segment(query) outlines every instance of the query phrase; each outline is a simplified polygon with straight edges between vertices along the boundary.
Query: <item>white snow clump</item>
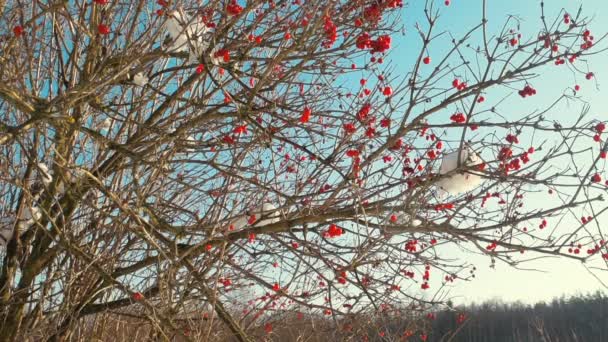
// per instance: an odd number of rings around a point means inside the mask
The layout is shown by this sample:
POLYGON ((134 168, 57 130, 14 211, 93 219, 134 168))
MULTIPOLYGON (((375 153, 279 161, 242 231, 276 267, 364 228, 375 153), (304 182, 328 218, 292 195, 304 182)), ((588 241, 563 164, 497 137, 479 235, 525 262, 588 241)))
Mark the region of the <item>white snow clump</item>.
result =
MULTIPOLYGON (((469 171, 455 171, 458 167, 458 151, 454 151, 443 156, 440 172, 441 175, 449 175, 442 178, 435 184, 450 195, 455 195, 473 190, 483 181, 482 177, 469 171)), ((460 151, 460 157, 461 167, 464 168, 471 167, 482 163, 481 158, 473 151, 468 146, 460 151)))
POLYGON ((138 85, 143 87, 144 86, 148 83, 149 79, 148 78, 144 73, 140 72, 136 74, 135 73, 133 80, 134 84, 138 85))
POLYGON ((238 217, 231 223, 234 229, 238 230, 242 229, 248 225, 248 221, 251 215, 255 215, 257 221, 252 225, 255 227, 263 226, 275 223, 281 221, 281 213, 277 209, 277 207, 270 203, 264 203, 252 210, 248 211, 248 215, 242 215, 238 217))
POLYGON ((203 36, 208 30, 206 24, 197 19, 193 20, 186 15, 179 11, 173 11, 169 14, 169 18, 164 26, 173 42, 170 48, 170 50, 178 52, 189 52, 189 62, 195 62, 202 53, 209 46, 209 42, 205 40, 203 36))

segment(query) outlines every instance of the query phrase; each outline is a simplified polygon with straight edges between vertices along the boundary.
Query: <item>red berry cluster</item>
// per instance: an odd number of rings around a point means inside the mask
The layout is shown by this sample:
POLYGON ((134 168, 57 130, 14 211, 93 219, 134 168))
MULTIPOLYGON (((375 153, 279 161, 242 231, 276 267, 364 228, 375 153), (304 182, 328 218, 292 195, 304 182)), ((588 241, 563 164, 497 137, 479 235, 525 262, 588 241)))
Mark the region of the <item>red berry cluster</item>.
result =
POLYGON ((451 210, 454 208, 454 204, 452 203, 439 203, 441 204, 436 204, 434 207, 435 211, 440 211, 451 210))
POLYGON ((243 7, 237 4, 236 0, 232 0, 227 6, 226 9, 229 15, 235 16, 240 14, 243 11, 243 7))
POLYGON ((511 148, 507 146, 503 146, 499 152, 498 156, 497 157, 498 160, 504 161, 511 158, 513 156, 513 152, 511 148))
POLYGON ((583 39, 584 41, 581 47, 582 50, 586 50, 592 47, 594 38, 589 30, 585 30, 583 33, 583 39))
POLYGON ((357 118, 358 120, 363 122, 367 120, 369 113, 371 109, 371 104, 367 103, 365 103, 357 113, 357 118))
POLYGON ((331 224, 328 229, 328 230, 323 233, 323 236, 327 238, 332 238, 341 236, 344 232, 344 230, 336 225, 335 224, 331 224))
POLYGON ((508 134, 506 137, 506 141, 512 144, 518 144, 519 142, 519 140, 517 136, 512 134, 508 134))
POLYGON ((213 56, 215 58, 219 58, 221 57, 225 63, 231 62, 230 61, 231 57, 230 56, 230 51, 227 49, 220 49, 216 51, 213 56))
POLYGON ((325 17, 324 28, 325 33, 326 37, 326 40, 321 44, 325 48, 330 48, 336 41, 338 36, 337 33, 337 27, 328 15, 325 17))
POLYGON ((352 134, 356 132, 356 129, 355 124, 351 123, 345 123, 343 126, 344 129, 346 134, 352 134))
POLYGON ((458 90, 462 90, 466 88, 467 87, 467 83, 466 82, 462 82, 458 79, 454 79, 452 83, 452 86, 458 90))
POLYGON ((596 133, 593 138, 595 142, 601 142, 601 135, 604 131, 606 128, 606 126, 602 121, 595 126, 595 129, 596 133))
POLYGON ((373 1, 373 3, 369 6, 364 8, 363 13, 363 18, 367 21, 373 23, 377 23, 382 19, 382 15, 385 10, 390 8, 393 9, 399 7, 403 7, 403 0, 393 0, 385 1, 383 0, 373 1))
POLYGON ((356 44, 357 48, 362 49, 372 49, 369 51, 373 54, 374 53, 383 53, 390 49, 391 45, 391 37, 388 35, 383 35, 374 40, 371 37, 366 31, 357 37, 356 44))
MULTIPOLYGON (((418 241, 416 240, 410 240, 406 242, 405 246, 405 250, 409 252, 415 252, 417 251, 417 247, 418 241)), ((411 276, 412 278, 413 276, 413 271, 411 276)))
POLYGON ((451 115, 450 119, 452 122, 460 124, 466 122, 466 115, 462 113, 458 113, 451 115))
POLYGON ((536 90, 529 85, 527 85, 517 93, 523 98, 530 96, 536 95, 536 90))

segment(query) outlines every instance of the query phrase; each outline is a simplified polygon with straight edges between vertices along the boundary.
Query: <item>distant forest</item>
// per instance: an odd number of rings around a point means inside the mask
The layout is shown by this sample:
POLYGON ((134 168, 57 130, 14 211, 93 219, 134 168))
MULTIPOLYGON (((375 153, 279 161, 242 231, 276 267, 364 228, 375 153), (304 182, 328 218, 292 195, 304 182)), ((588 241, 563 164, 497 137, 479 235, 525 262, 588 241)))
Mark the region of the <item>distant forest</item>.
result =
MULTIPOLYGON (((497 300, 464 306, 455 306, 449 303, 443 310, 429 311, 419 307, 392 311, 335 317, 324 315, 276 311, 262 319, 242 317, 244 324, 254 325, 250 341, 279 342, 403 342, 608 342, 608 294, 600 292, 592 294, 558 298, 546 303, 542 302, 532 305, 520 303, 503 303, 497 300)), ((151 327, 127 316, 119 316, 109 313, 90 320, 86 328, 79 331, 72 340, 85 340, 83 336, 97 336, 99 341, 156 341, 162 339, 151 327), (106 324, 95 324, 99 319, 106 324)), ((190 341, 234 342, 238 340, 221 321, 203 313, 203 320, 186 319, 181 322, 190 341)), ((189 340, 173 334, 169 340, 179 342, 189 340)))
POLYGON ((608 342, 608 294, 600 292, 591 294, 557 298, 549 302, 541 302, 531 305, 519 302, 505 303, 496 300, 464 306, 455 306, 448 302, 446 309, 435 311, 403 311, 399 316, 369 314, 337 320, 338 330, 330 318, 320 317, 301 320, 286 315, 282 320, 273 322, 272 334, 260 333, 255 340, 264 341, 292 341, 325 342, 333 341, 390 342, 406 341, 411 342, 601 342, 608 342))
POLYGON ((391 342, 405 341, 412 342, 594 342, 608 342, 608 294, 600 292, 590 294, 556 298, 549 302, 542 302, 532 305, 519 302, 505 303, 496 300, 483 303, 464 306, 454 306, 450 302, 444 310, 432 311, 403 311, 399 316, 370 314, 343 318, 336 321, 337 327, 331 318, 318 316, 301 319, 287 315, 272 322, 272 333, 260 331, 256 336, 256 341, 291 341, 328 342, 332 341, 391 342))
POLYGON ((557 298, 548 303, 540 302, 534 305, 528 305, 520 303, 508 303, 488 302, 481 304, 458 308, 457 312, 465 312, 468 318, 462 325, 459 332, 449 340, 449 336, 458 329, 459 325, 453 311, 438 312, 432 322, 432 329, 428 336, 428 341, 476 342, 529 341, 564 342, 564 341, 595 342, 608 341, 608 296, 604 293, 598 292, 593 294, 575 296, 568 298, 557 298))

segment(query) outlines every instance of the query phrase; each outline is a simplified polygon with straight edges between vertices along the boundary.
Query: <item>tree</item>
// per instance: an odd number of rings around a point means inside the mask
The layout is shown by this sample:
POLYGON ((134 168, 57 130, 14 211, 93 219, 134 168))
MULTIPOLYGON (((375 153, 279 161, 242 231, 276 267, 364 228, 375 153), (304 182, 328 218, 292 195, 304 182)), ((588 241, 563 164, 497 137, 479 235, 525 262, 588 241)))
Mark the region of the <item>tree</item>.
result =
MULTIPOLYGON (((545 109, 513 114, 504 101, 535 101, 534 76, 567 68, 574 76, 595 80, 584 59, 600 50, 581 11, 548 22, 543 13, 537 36, 521 35, 516 17, 509 17, 502 30, 492 33, 485 15, 488 4, 482 0, 483 17, 463 36, 453 36, 440 25, 440 14, 450 9, 448 2, 427 1, 423 21, 409 35, 421 36, 409 74, 396 74, 387 56, 401 31, 402 0, 183 1, 99 0, 78 2, 14 1, 0 1, 2 35, 0 64, 2 231, 4 251, 0 274, 0 341, 35 335, 54 341, 94 333, 102 323, 122 317, 143 326, 156 338, 219 339, 235 336, 242 341, 272 334, 272 327, 284 317, 327 318, 336 337, 368 331, 365 322, 350 322, 371 312, 385 318, 425 309, 445 299, 444 286, 474 277, 474 267, 464 259, 450 259, 440 253, 452 246, 474 250, 514 265, 529 254, 559 256, 583 260, 608 258, 597 221, 604 186, 601 159, 605 158, 604 124, 585 115, 564 118, 553 110, 560 101, 579 101, 578 86, 570 87, 545 109), (440 45, 445 50, 431 56, 428 50, 440 45)), ((405 333, 426 336, 423 325, 409 327, 405 333)))

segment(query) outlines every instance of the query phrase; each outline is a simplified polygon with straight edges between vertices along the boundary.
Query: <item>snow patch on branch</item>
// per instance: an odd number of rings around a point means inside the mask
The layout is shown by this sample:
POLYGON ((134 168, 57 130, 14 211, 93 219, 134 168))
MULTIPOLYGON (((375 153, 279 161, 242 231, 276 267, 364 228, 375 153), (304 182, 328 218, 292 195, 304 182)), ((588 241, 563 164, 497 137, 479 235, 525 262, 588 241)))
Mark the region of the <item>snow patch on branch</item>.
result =
POLYGON ((0 218, 0 247, 6 246, 8 243, 8 241, 12 238, 14 230, 13 231, 14 225, 14 216, 8 216, 0 218))
MULTIPOLYGON (((17 228, 21 234, 28 229, 43 217, 42 211, 36 204, 31 206, 27 206, 22 209, 18 219, 17 220, 17 228)), ((0 218, 0 247, 5 247, 12 238, 14 234, 15 222, 15 215, 13 214, 0 218)), ((39 197, 35 196, 33 200, 35 204, 38 201, 39 197)))
POLYGON ((135 73, 133 80, 134 84, 135 84, 142 87, 146 85, 147 84, 149 80, 147 76, 144 73, 140 72, 136 74, 135 73))
POLYGON ((249 211, 244 215, 238 216, 231 224, 235 230, 240 230, 251 224, 250 223, 250 220, 255 220, 251 227, 258 227, 272 224, 281 221, 281 211, 274 205, 270 203, 263 203, 262 205, 258 206, 254 209, 249 211))
POLYGON ((172 44, 170 48, 171 51, 180 52, 189 52, 189 61, 192 62, 196 61, 201 54, 208 48, 209 42, 204 39, 204 34, 207 33, 208 29, 205 23, 197 19, 192 19, 187 15, 177 10, 169 13, 169 19, 165 22, 165 27, 172 41, 172 44))
POLYGON ((22 211, 22 213, 21 217, 19 221, 20 229, 26 229, 33 224, 42 218, 42 212, 38 206, 32 205, 34 206, 29 207, 25 207, 22 211))
POLYGON ((39 170, 41 175, 41 179, 45 186, 48 186, 52 181, 52 176, 50 175, 48 167, 44 164, 43 163, 39 163, 37 164, 38 170, 39 170))
POLYGON ((478 154, 473 151, 468 146, 459 151, 461 152, 456 151, 446 154, 443 156, 440 173, 443 177, 436 184, 439 188, 451 195, 455 195, 473 190, 480 185, 483 180, 482 177, 469 171, 459 171, 458 168, 459 154, 460 158, 461 168, 468 168, 482 163, 482 161, 478 154))
POLYGON ((409 215, 404 212, 401 212, 394 214, 394 218, 385 215, 386 220, 383 223, 385 232, 393 234, 399 234, 407 231, 407 229, 403 226, 407 226, 415 228, 421 225, 422 221, 409 215))

